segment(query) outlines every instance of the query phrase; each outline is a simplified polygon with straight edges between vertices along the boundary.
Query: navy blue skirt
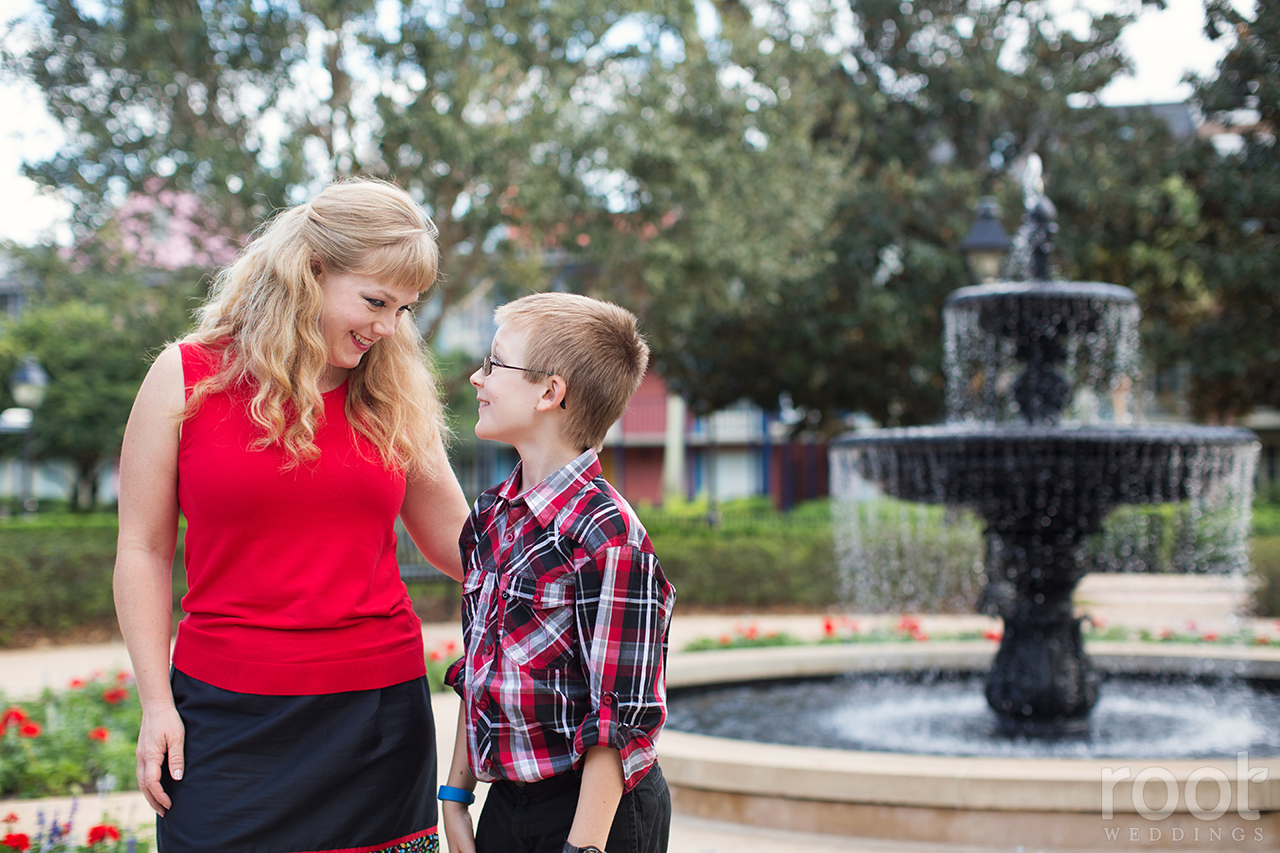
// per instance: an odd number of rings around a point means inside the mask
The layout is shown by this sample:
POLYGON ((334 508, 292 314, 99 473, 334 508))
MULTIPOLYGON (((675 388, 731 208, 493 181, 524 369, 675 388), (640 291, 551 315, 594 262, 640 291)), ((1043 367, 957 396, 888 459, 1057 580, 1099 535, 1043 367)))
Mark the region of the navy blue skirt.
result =
POLYGON ((226 691, 174 670, 171 679, 176 705, 186 727, 184 779, 175 783, 165 770, 161 783, 174 804, 157 822, 157 848, 162 853, 310 853, 314 851, 436 853, 439 848, 437 829, 435 730, 426 678, 378 689, 308 696, 269 696, 226 691))

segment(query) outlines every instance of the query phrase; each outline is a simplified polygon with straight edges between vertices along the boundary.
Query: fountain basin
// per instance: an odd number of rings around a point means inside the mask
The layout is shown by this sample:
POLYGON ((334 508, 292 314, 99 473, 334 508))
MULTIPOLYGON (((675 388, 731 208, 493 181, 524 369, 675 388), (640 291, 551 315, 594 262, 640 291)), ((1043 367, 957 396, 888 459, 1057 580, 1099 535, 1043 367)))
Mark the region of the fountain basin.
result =
MULTIPOLYGON (((1253 432, 1237 428, 1194 426, 1063 426, 962 424, 877 430, 847 435, 834 441, 830 452, 834 479, 851 485, 857 479, 876 484, 885 494, 907 501, 969 507, 984 520, 988 537, 988 592, 1006 623, 1002 648, 987 676, 986 694, 989 704, 1011 724, 1078 725, 1097 702, 1097 679, 1083 650, 1078 622, 1071 615, 1070 597, 1073 587, 1092 566, 1082 547, 1110 512, 1120 505, 1190 502, 1198 508, 1229 506, 1249 493, 1258 444, 1253 432)), ((1196 561, 1196 571, 1236 572, 1246 568, 1247 514, 1234 507, 1212 558, 1196 561)))
MULTIPOLYGON (((658 747, 676 810, 686 814, 792 830, 931 843, 1044 846, 1079 849, 1129 849, 1144 845, 1177 847, 1178 840, 1195 843, 1195 849, 1275 849, 1280 841, 1280 757, 1247 757, 1248 772, 1241 776, 1236 759, 1044 759, 950 757, 766 744, 666 730, 658 747), (1166 780, 1178 796, 1175 809, 1164 815, 1166 780), (1225 778, 1229 794, 1221 798, 1217 782, 1225 778), (1220 801, 1229 808, 1206 820, 1220 801)), ((985 642, 932 642, 925 646, 860 644, 732 650, 671 655, 667 684, 673 691, 688 687, 827 676, 851 672, 985 671, 995 650, 985 642)), ((1091 643, 1090 655, 1100 669, 1112 672, 1201 674, 1214 671, 1280 682, 1280 650, 1260 647, 1184 648, 1132 643, 1091 643)))
POLYGON ((1018 426, 962 423, 933 426, 884 429, 848 434, 833 441, 833 464, 853 465, 858 474, 879 484, 888 494, 905 500, 971 506, 990 523, 1017 515, 1038 515, 1053 506, 1055 515, 1070 521, 1076 512, 1098 517, 1121 503, 1158 503, 1207 496, 1215 483, 1232 484, 1253 472, 1238 455, 1256 452, 1257 436, 1247 429, 1190 425, 1168 426, 1018 426))

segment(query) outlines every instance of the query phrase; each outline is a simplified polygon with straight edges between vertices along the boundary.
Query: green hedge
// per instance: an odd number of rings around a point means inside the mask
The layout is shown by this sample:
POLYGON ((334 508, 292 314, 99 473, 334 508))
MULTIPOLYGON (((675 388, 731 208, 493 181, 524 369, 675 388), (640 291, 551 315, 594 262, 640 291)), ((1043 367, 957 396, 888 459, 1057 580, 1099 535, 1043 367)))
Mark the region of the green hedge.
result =
MULTIPOLYGON (((888 500, 863 508, 862 542, 878 564, 896 567, 887 572, 844 572, 838 567, 829 501, 812 501, 784 514, 773 510, 763 498, 723 503, 714 512, 702 502, 639 511, 683 608, 774 608, 821 609, 835 606, 902 612, 972 612, 982 583, 980 525, 970 514, 935 506, 901 505, 888 500)), ((45 635, 77 636, 87 629, 115 630, 111 587, 116 535, 115 515, 43 516, 0 522, 0 646, 20 644, 45 635)), ((1280 505, 1256 504, 1251 558, 1256 578, 1253 608, 1259 615, 1280 616, 1280 505)), ((1149 560, 1153 565, 1176 563, 1181 524, 1175 507, 1151 507, 1117 512, 1110 523, 1117 529, 1139 525, 1158 530, 1149 560)), ((456 583, 410 583, 416 610, 427 621, 455 619, 460 605, 456 583)), ((180 553, 174 571, 175 604, 185 591, 180 553)))
POLYGON ((1264 536, 1255 536, 1251 541, 1251 551, 1250 558, 1254 583, 1252 591, 1252 611, 1256 616, 1280 618, 1280 533, 1264 536))
POLYGON ((34 633, 58 634, 88 627, 110 627, 115 621, 111 584, 117 533, 115 526, 92 525, 66 526, 12 522, 0 527, 0 645, 7 645, 34 633))
MULTIPOLYGON (((112 580, 118 531, 115 514, 77 515, 42 515, 33 520, 19 518, 0 523, 0 646, 19 645, 48 635, 71 637, 88 633, 116 632, 117 626, 112 590, 112 580)), ((175 604, 185 591, 185 577, 181 569, 181 541, 175 563, 179 568, 174 572, 175 604)))

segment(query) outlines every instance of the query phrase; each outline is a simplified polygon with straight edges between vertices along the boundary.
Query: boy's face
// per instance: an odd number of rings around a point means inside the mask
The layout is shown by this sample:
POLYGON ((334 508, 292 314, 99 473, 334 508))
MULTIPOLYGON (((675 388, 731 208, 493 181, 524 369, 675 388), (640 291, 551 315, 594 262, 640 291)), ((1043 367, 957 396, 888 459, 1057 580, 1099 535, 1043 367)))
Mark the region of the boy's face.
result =
POLYGON ((526 332, 503 325, 498 328, 491 347, 492 371, 487 377, 482 366, 470 376, 470 383, 477 389, 478 417, 475 432, 478 438, 503 442, 518 446, 522 440, 534 435, 535 409, 546 388, 545 384, 526 381, 524 372, 507 366, 524 366, 526 332))

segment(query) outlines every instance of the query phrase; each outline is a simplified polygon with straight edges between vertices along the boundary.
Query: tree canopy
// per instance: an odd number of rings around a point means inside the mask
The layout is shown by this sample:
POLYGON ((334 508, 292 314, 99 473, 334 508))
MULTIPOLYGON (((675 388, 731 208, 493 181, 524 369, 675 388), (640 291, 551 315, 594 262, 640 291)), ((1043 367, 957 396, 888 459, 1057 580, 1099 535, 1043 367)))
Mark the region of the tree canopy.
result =
POLYGON ((1271 3, 1262 2, 1254 20, 1239 13, 1229 1, 1213 0, 1207 6, 1206 32, 1218 38, 1234 33, 1237 39, 1211 78, 1198 80, 1197 95, 1208 118, 1239 134, 1240 148, 1210 159, 1194 176, 1201 203, 1204 231, 1195 248, 1206 282, 1205 309, 1189 336, 1192 405, 1199 416, 1230 419, 1260 406, 1280 407, 1280 276, 1280 147, 1276 144, 1280 123, 1280 22, 1271 3))
POLYGON ((1202 417, 1225 418, 1280 401, 1280 367, 1275 340, 1277 220, 1276 104, 1280 102, 1275 15, 1248 20, 1223 0, 1209 2, 1207 27, 1238 40, 1217 74, 1196 89, 1207 117, 1240 125, 1240 115, 1255 116, 1240 151, 1224 156, 1204 139, 1179 136, 1149 108, 1104 108, 1097 94, 1129 65, 1118 37, 1146 0, 1067 29, 1043 0, 815 0, 803 4, 740 0, 566 0, 562 2, 189 0, 160 7, 131 0, 41 0, 30 47, 4 55, 5 67, 36 82, 69 136, 67 146, 27 168, 32 177, 71 196, 82 241, 113 228, 120 207, 138 194, 191 193, 204 204, 205 256, 238 242, 265 216, 339 175, 366 174, 397 180, 429 208, 441 230, 443 278, 425 326, 474 293, 499 299, 531 289, 568 287, 616 299, 640 312, 661 375, 701 413, 747 398, 770 410, 789 400, 809 427, 838 430, 855 411, 887 424, 937 421, 942 405, 941 304, 949 291, 972 282, 960 249, 980 195, 999 197, 1011 232, 1022 213, 1020 170, 1029 153, 1039 154, 1060 218, 1057 265, 1064 276, 1132 286, 1145 310, 1144 344, 1156 366, 1172 366, 1195 348, 1191 400, 1202 417))
MULTIPOLYGON (((68 260, 55 250, 37 248, 21 253, 21 274, 28 285, 29 303, 19 318, 0 321, 0 376, 9 377, 24 354, 34 354, 50 378, 45 398, 35 415, 33 430, 35 456, 70 461, 74 476, 66 485, 67 504, 74 509, 94 508, 100 475, 118 455, 131 406, 153 356, 187 326, 198 288, 199 274, 155 277, 145 284, 132 268, 105 269, 98 265, 68 260)), ((8 383, 0 393, 0 409, 10 405, 8 383)))

